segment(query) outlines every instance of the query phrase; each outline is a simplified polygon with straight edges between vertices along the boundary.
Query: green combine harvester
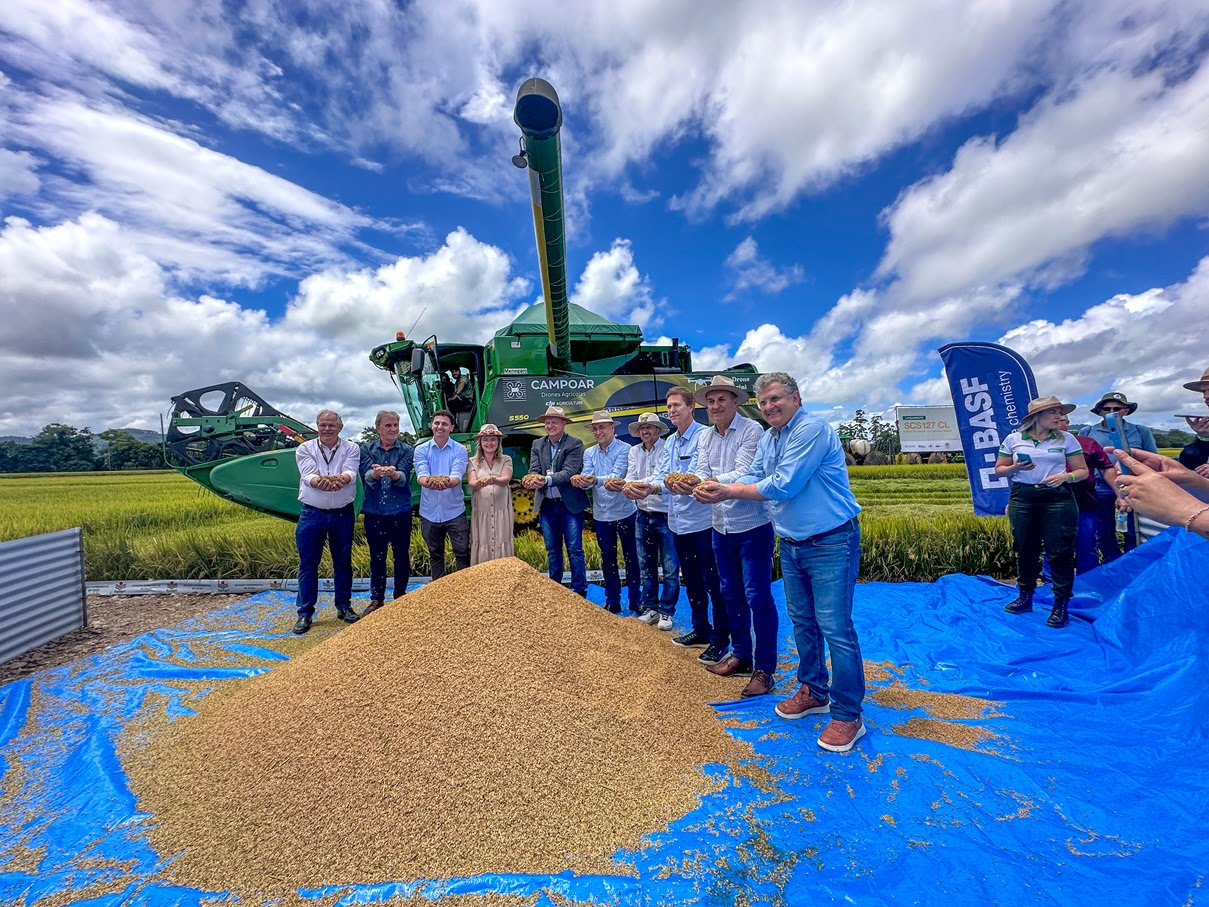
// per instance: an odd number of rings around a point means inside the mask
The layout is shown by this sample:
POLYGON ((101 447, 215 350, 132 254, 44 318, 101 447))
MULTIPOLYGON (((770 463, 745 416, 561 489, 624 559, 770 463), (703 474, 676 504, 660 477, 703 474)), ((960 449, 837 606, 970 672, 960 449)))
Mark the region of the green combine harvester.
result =
MULTIPOLYGON (((675 339, 669 344, 646 344, 638 325, 615 323, 568 301, 560 142, 562 111, 554 88, 543 79, 531 78, 519 89, 513 118, 521 130, 521 149, 512 162, 528 171, 544 301, 530 307, 483 345, 441 341, 434 335, 420 342, 399 335, 370 352, 370 360, 396 381, 417 438, 428 437, 432 413, 449 407, 450 371, 457 366, 470 380, 469 408, 457 412, 456 440, 467 444, 483 423, 495 423, 505 432, 504 451, 512 457, 517 479, 527 471, 530 444, 545 432, 540 418, 549 405, 562 406, 573 421, 567 430, 590 446, 595 442, 587 425, 593 411, 607 409, 621 424, 617 436, 629 441, 628 425, 643 411, 663 412, 666 391, 673 385, 707 385, 714 373, 693 373, 689 347, 675 339)), ((170 465, 220 496, 256 510, 296 521, 298 515, 298 473, 293 451, 303 441, 317 436, 313 428, 282 413, 237 381, 188 391, 173 398, 165 445, 170 465)), ((517 482, 512 483, 517 523, 536 520, 532 494, 517 482)), ((753 366, 742 363, 724 372, 750 395, 757 375, 753 366)), ((749 400, 744 413, 759 418, 753 399, 749 400)))

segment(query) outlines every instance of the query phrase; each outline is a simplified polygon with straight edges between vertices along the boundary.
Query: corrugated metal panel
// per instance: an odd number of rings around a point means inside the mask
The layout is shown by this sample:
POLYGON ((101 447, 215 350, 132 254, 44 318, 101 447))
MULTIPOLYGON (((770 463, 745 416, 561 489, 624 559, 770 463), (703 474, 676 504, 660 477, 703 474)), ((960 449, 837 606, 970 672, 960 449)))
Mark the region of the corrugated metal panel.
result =
POLYGON ((86 621, 82 531, 77 528, 0 543, 0 663, 84 626, 86 621))

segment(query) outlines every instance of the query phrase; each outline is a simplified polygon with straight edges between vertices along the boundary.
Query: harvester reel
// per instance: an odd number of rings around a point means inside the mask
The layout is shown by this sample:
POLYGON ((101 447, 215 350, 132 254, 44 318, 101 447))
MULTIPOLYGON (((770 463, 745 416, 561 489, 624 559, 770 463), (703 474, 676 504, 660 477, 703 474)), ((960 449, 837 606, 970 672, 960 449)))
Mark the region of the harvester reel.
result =
POLYGON ((514 524, 525 525, 531 524, 537 520, 538 515, 535 504, 535 492, 516 483, 512 487, 512 494, 514 513, 514 524))

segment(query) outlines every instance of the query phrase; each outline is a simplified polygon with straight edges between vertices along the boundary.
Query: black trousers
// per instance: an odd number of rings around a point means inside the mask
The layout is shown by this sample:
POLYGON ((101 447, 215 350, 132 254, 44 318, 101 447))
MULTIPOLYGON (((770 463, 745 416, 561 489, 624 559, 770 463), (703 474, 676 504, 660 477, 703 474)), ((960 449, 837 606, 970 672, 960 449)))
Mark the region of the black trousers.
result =
POLYGON ((679 560, 691 612, 693 630, 708 635, 712 644, 726 650, 730 644, 730 629, 726 605, 721 590, 712 540, 713 532, 712 527, 696 532, 672 535, 679 560), (710 622, 710 607, 712 601, 713 626, 710 622))
POLYGON ((412 524, 412 511, 408 510, 398 514, 382 515, 364 512, 364 527, 370 554, 370 600, 385 601, 385 590, 388 577, 386 564, 388 549, 393 549, 394 578, 392 584, 392 599, 400 597, 405 593, 411 574, 410 543, 412 524))
POLYGON ((448 536, 455 559, 455 570, 466 569, 470 564, 470 529, 468 520, 464 513, 451 520, 442 522, 435 522, 421 517, 421 533, 430 554, 430 575, 432 580, 438 580, 446 574, 445 551, 445 541, 448 536))
POLYGON ((1021 589, 1034 589, 1041 570, 1042 549, 1048 555, 1053 582, 1054 599, 1069 600, 1074 579, 1076 542, 1079 518, 1077 505, 1069 483, 1055 488, 1014 482, 1011 487, 1008 515, 1013 534, 1013 543, 1017 558, 1018 580, 1021 589))

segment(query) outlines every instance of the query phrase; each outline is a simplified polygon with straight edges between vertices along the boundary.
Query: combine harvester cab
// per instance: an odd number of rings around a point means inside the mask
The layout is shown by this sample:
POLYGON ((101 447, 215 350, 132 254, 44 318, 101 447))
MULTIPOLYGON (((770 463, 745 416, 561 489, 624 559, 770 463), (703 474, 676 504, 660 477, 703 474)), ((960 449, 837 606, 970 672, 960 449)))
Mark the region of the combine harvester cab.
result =
MULTIPOLYGON (((612 322, 568 301, 560 142, 562 111, 555 90, 547 81, 532 77, 519 89, 513 118, 523 133, 513 163, 528 173, 544 301, 528 308, 484 345, 439 341, 434 335, 419 343, 398 333, 395 341, 375 348, 368 358, 396 381, 417 439, 429 437, 433 413, 450 407, 451 370, 456 366, 468 375, 471 391, 470 410, 456 410, 454 439, 472 448, 472 439, 484 423, 494 423, 505 433, 504 450, 513 458, 515 521, 523 525, 536 519, 532 492, 522 488, 518 480, 527 470, 531 441, 545 433, 540 419, 549 406, 561 406, 572 421, 568 431, 589 446, 595 443, 588 424, 595 410, 608 410, 619 423, 618 438, 633 442, 627 427, 642 411, 665 412, 665 392, 675 384, 694 388, 708 384, 714 373, 693 373, 689 347, 674 338, 670 343, 645 344, 639 325, 612 322)), ((218 385, 176 396, 167 445, 181 472, 232 501, 290 519, 297 519, 297 468, 290 443, 274 441, 271 450, 242 450, 234 441, 254 423, 264 432, 284 424, 302 439, 316 436, 313 430, 283 415, 237 384, 256 412, 245 412, 228 400, 216 412, 201 408, 198 396, 228 386, 218 385), (190 448, 190 458, 181 458, 180 435, 186 431, 196 440, 198 430, 223 443, 190 448)), ((752 392, 757 370, 745 363, 724 372, 750 396, 742 411, 759 420, 752 392)), ((704 409, 698 409, 697 419, 707 422, 704 409)))

